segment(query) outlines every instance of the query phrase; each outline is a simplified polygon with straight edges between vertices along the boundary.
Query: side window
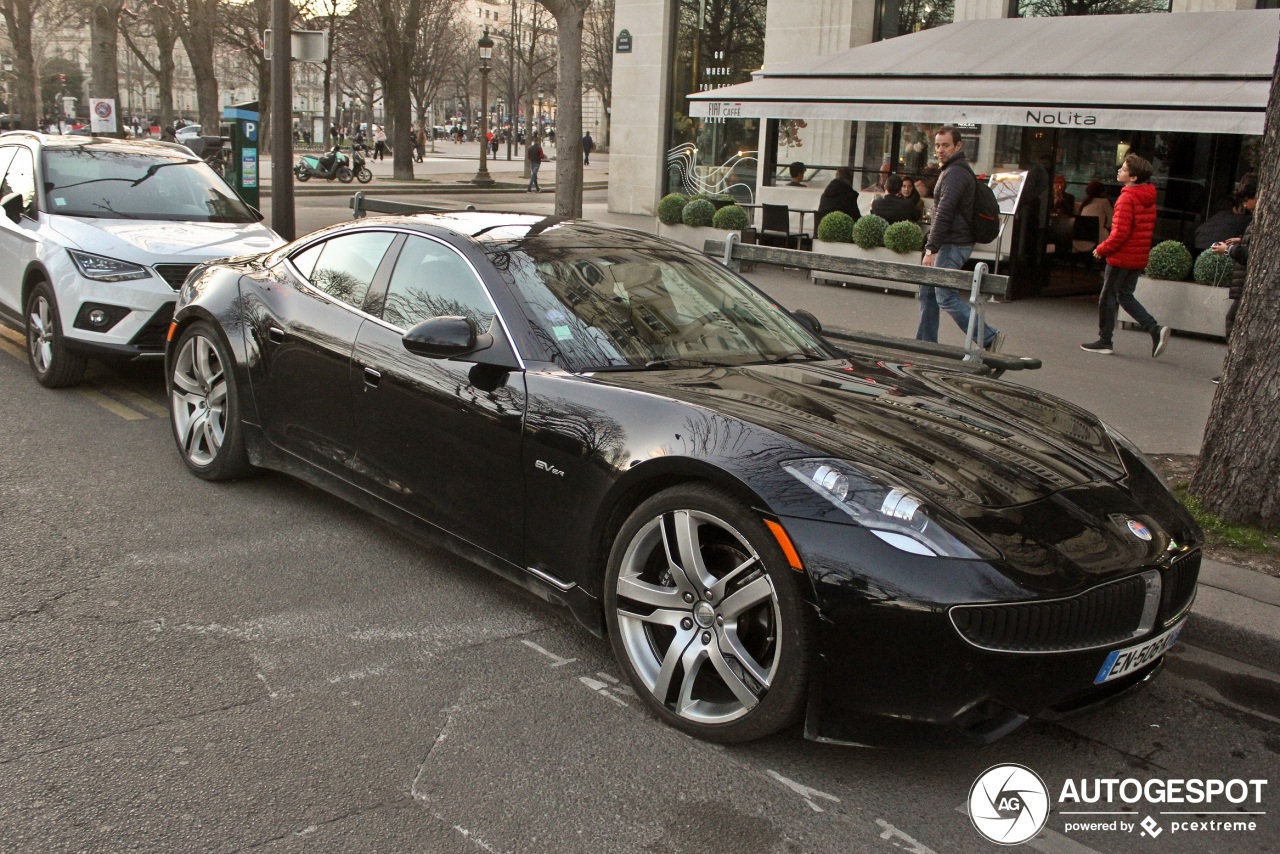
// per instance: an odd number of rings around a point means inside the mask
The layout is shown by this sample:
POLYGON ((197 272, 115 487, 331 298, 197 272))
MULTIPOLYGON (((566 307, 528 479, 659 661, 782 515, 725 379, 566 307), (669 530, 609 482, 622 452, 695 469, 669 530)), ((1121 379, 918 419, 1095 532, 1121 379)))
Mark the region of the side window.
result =
MULTIPOLYGON (((4 147, 0 147, 0 177, 5 174, 17 149, 17 146, 8 146, 4 147)), ((13 191, 8 189, 8 185, 0 181, 0 198, 13 191)))
POLYGON ((495 313, 488 296, 474 272, 461 256, 447 246, 419 237, 410 237, 403 246, 391 277, 382 316, 388 323, 405 330, 424 320, 438 316, 466 316, 474 321, 481 333, 489 328, 495 313))
POLYGON ((309 280, 320 254, 323 249, 325 244, 321 242, 295 255, 290 259, 292 263, 304 277, 309 280))
POLYGON ((33 217, 35 213, 36 184, 35 179, 34 162, 31 152, 25 148, 15 147, 13 158, 7 169, 3 180, 0 184, 0 197, 12 193, 21 193, 24 201, 24 213, 33 217))
POLYGON ((313 249, 296 256, 293 262, 302 270, 299 259, 309 264, 308 279, 313 286, 354 307, 361 308, 377 270, 386 252, 396 235, 388 232, 360 232, 336 237, 322 244, 315 259, 306 258, 313 249))

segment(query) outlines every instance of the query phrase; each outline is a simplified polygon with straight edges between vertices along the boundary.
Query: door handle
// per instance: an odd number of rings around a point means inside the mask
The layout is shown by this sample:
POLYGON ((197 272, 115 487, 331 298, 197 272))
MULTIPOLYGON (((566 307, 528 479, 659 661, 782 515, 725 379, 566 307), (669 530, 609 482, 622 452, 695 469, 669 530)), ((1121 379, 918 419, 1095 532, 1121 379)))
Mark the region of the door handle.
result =
POLYGON ((370 367, 364 367, 364 378, 366 385, 373 387, 377 387, 379 383, 381 376, 380 372, 370 367))
POLYGON ((285 338, 285 334, 283 330, 274 326, 268 327, 268 339, 274 343, 283 343, 285 338))

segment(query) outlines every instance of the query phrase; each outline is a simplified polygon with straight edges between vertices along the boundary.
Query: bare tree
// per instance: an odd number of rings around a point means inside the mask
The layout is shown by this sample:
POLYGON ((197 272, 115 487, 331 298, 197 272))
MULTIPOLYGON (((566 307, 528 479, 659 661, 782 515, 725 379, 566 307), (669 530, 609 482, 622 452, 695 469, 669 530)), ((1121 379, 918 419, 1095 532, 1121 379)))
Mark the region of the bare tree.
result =
MULTIPOLYGON (((243 65, 251 70, 252 80, 256 85, 259 108, 259 138, 266 147, 271 139, 271 118, 270 111, 272 87, 271 64, 267 58, 262 40, 263 34, 271 25, 271 0, 238 0, 224 3, 220 44, 233 48, 245 58, 243 65)), ((287 123, 291 122, 291 116, 281 119, 287 123)))
POLYGON ((200 124, 205 127, 215 128, 219 126, 218 83, 214 58, 215 46, 220 29, 220 7, 223 0, 153 0, 159 5, 165 6, 170 12, 172 25, 185 49, 194 79, 200 124))
POLYGON ((177 42, 177 34, 172 23, 172 13, 168 8, 153 4, 135 12, 127 8, 121 16, 120 33, 129 49, 148 73, 156 80, 158 96, 158 117, 161 128, 170 124, 174 121, 173 93, 175 71, 174 48, 177 42), (145 45, 148 39, 155 43, 157 55, 153 64, 145 45))
MULTIPOLYGON (((584 41, 584 81, 587 88, 599 94, 607 118, 611 113, 612 75, 614 50, 615 0, 592 0, 585 22, 584 41)), ((608 145, 609 124, 607 119, 603 142, 608 145)))
POLYGON ((1265 120, 1257 207, 1254 216, 1246 279, 1237 319, 1230 340, 1223 378, 1213 401, 1197 468, 1190 486, 1206 510, 1232 522, 1280 531, 1280 433, 1275 424, 1280 408, 1280 337, 1275 334, 1280 311, 1280 177, 1280 56, 1278 52, 1265 120))
POLYGON ((582 50, 585 13, 592 0, 537 0, 555 17, 558 36, 556 147, 557 154, 555 214, 564 217, 580 217, 582 212, 583 171, 582 156, 582 93, 583 73, 582 50))
POLYGON ((1167 0, 1020 0, 1018 7, 1019 16, 1028 17, 1076 16, 1149 13, 1166 12, 1170 8, 1167 0))
POLYGON ((119 26, 124 0, 92 0, 89 7, 91 46, 90 78, 89 95, 95 98, 111 98, 117 106, 116 118, 119 136, 124 134, 118 110, 120 103, 118 57, 119 53, 118 36, 119 26))
POLYGON ((334 76, 337 68, 346 27, 351 17, 347 14, 350 4, 344 0, 305 0, 302 9, 303 15, 315 25, 323 26, 328 32, 328 51, 323 67, 323 127, 326 134, 334 120, 331 113, 333 98, 334 76))
POLYGON ((16 99, 21 127, 38 128, 41 111, 40 74, 36 66, 33 44, 33 37, 36 16, 43 4, 42 0, 0 0, 0 13, 4 17, 10 42, 14 54, 16 99))

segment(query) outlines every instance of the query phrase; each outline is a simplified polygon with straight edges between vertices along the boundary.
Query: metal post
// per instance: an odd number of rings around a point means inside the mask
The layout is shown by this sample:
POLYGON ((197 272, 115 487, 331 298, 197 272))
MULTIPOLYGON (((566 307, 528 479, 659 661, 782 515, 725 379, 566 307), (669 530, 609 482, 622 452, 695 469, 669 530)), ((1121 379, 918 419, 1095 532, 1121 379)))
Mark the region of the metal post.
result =
POLYGON ((272 40, 271 78, 272 82, 271 110, 272 196, 272 228, 285 240, 293 240, 296 236, 292 166, 292 137, 291 133, 292 99, 291 62, 291 6, 289 0, 271 0, 272 40))
POLYGON ((725 267, 735 272, 740 272, 740 262, 734 259, 733 255, 734 249, 740 242, 740 231, 731 231, 726 234, 722 262, 725 267))
POLYGON ((980 362, 984 348, 982 339, 985 331, 985 298, 981 292, 982 280, 989 270, 984 262, 978 262, 972 274, 970 299, 971 313, 967 328, 964 346, 965 351, 964 362, 980 362))
POLYGON ((480 156, 479 169, 471 183, 481 186, 493 186, 495 182, 487 170, 487 160, 489 143, 487 138, 488 124, 487 84, 494 43, 489 35, 487 26, 478 44, 480 53, 480 69, 482 77, 482 95, 480 117, 481 126, 477 135, 480 143, 480 156))

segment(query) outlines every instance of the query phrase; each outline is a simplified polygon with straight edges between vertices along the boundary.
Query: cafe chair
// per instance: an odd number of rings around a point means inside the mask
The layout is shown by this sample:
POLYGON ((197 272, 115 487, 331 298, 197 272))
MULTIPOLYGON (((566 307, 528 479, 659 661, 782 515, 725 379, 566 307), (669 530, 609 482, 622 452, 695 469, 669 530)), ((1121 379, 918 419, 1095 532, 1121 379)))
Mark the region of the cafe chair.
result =
POLYGON ((762 215, 759 237, 761 245, 780 246, 786 248, 803 249, 811 245, 809 234, 791 231, 790 211, 787 205, 771 204, 766 203, 761 205, 762 215))

